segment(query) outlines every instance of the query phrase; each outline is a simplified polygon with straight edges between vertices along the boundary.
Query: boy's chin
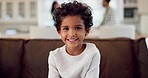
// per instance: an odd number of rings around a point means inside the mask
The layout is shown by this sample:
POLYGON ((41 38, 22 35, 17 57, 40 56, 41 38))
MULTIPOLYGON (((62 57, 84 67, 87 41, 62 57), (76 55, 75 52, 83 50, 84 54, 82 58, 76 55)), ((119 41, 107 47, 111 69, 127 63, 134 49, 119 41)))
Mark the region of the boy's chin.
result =
POLYGON ((74 47, 78 46, 78 43, 66 43, 66 46, 70 47, 74 47))

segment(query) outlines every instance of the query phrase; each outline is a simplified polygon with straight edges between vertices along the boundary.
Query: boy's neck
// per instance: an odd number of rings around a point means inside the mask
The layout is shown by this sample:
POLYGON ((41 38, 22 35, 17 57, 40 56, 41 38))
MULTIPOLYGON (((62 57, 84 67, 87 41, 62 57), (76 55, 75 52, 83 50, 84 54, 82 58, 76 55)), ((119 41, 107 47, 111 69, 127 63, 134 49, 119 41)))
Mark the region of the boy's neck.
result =
POLYGON ((66 51, 69 55, 76 56, 81 54, 84 50, 86 46, 86 44, 84 44, 80 47, 70 48, 66 47, 66 51))

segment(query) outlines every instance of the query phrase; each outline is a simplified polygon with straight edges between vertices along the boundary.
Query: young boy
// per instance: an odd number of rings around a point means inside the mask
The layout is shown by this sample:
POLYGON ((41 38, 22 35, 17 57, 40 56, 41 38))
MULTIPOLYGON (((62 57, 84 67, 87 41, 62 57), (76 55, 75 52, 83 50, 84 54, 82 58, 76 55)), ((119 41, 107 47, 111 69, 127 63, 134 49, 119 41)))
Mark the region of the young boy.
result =
POLYGON ((49 66, 49 73, 48 78, 99 78, 99 73, 100 57, 100 53, 96 46, 92 43, 84 43, 83 41, 85 37, 89 32, 91 26, 93 25, 92 20, 91 8, 85 4, 75 1, 71 3, 64 3, 58 8, 53 12, 54 22, 55 20, 55 25, 60 36, 61 36, 62 40, 65 44, 64 46, 55 50, 50 52, 49 61, 48 60, 49 66))

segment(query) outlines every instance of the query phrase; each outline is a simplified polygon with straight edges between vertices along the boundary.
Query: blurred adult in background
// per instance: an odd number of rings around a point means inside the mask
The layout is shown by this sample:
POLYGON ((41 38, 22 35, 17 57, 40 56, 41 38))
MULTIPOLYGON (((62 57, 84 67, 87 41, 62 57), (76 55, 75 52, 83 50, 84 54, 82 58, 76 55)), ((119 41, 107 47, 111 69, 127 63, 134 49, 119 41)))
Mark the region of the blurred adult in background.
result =
POLYGON ((103 6, 104 8, 105 6, 105 11, 102 23, 100 24, 103 25, 111 25, 115 24, 115 15, 113 9, 114 8, 111 8, 109 4, 111 0, 103 0, 103 4, 102 2, 103 6))
POLYGON ((51 12, 52 16, 54 11, 54 10, 59 7, 60 7, 59 3, 56 1, 54 1, 52 5, 51 12))

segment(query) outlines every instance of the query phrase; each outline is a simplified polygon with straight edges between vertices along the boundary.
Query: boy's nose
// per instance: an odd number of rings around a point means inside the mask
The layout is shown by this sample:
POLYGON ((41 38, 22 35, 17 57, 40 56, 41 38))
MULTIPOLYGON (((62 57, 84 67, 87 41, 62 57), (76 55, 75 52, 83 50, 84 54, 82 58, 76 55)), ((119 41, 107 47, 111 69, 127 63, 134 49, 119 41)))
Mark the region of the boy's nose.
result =
POLYGON ((69 33, 70 36, 75 36, 76 35, 76 31, 74 30, 70 30, 69 33))

